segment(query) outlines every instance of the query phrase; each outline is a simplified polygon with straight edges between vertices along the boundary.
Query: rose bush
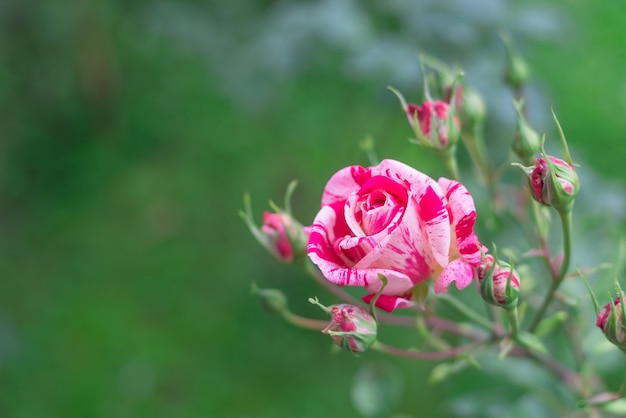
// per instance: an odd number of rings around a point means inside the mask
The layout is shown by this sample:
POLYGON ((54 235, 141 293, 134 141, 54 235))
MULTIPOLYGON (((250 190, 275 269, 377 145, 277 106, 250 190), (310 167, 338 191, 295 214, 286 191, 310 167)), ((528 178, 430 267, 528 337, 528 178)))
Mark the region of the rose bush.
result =
POLYGON ((343 286, 359 286, 369 290, 364 299, 367 303, 383 287, 378 275, 384 275, 388 282, 377 302, 377 306, 387 311, 412 305, 412 288, 431 277, 435 278, 434 289, 436 293, 446 292, 448 285, 455 280, 458 289, 463 289, 471 283, 485 248, 481 245, 473 230, 476 217, 474 202, 467 189, 458 182, 442 178, 437 182, 426 175, 398 161, 384 160, 378 166, 366 168, 359 166, 346 167, 332 176, 325 187, 319 212, 311 228, 307 249, 308 256, 330 282, 343 286))

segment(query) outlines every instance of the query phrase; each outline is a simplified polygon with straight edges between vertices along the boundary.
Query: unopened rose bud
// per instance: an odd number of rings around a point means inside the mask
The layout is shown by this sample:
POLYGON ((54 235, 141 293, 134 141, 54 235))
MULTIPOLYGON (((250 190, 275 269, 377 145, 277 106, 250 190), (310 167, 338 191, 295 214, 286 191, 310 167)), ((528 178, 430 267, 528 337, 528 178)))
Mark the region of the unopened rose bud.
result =
POLYGON ((406 105, 405 112, 420 144, 428 148, 439 150, 445 150, 458 141, 460 134, 460 129, 458 121, 454 116, 449 113, 453 111, 448 103, 441 101, 426 101, 420 106, 410 103, 406 105))
POLYGON ((477 283, 481 296, 487 303, 501 307, 507 310, 513 310, 517 305, 520 286, 519 274, 507 263, 495 259, 490 255, 485 255, 476 270, 477 283))
POLYGON ((332 318, 331 322, 322 332, 330 335, 336 344, 345 349, 355 352, 362 352, 366 350, 376 341, 377 325, 373 317, 363 308, 356 306, 344 304, 330 306, 330 311, 332 318))
POLYGON ((540 138, 537 132, 533 130, 527 121, 523 113, 523 108, 524 104, 522 100, 513 102, 517 113, 517 128, 514 134, 512 148, 517 157, 518 157, 525 163, 530 163, 535 155, 539 152, 541 144, 540 138))
POLYGON ((530 76, 530 67, 524 59, 518 52, 514 50, 508 37, 502 37, 506 48, 507 58, 504 69, 503 78, 508 85, 517 90, 527 81, 530 76))
POLYGON ((533 198, 542 204, 553 207, 560 210, 570 208, 579 190, 580 184, 578 177, 574 169, 571 165, 564 161, 555 157, 549 156, 547 160, 543 158, 536 158, 534 167, 530 173, 529 181, 533 198))
POLYGON ((319 306, 331 315, 332 319, 328 325, 322 332, 329 335, 337 345, 354 353, 366 351, 376 340, 377 332, 377 325, 376 321, 367 310, 361 307, 347 304, 339 304, 326 307, 319 303, 318 299, 309 299, 310 302, 319 306))
POLYGON ((624 314, 624 298, 623 294, 613 301, 605 305, 604 309, 600 312, 597 318, 596 324, 602 331, 607 339, 623 351, 626 352, 626 334, 624 327, 626 326, 624 314))
POLYGON ((487 108, 482 96, 475 90, 467 87, 465 87, 463 91, 463 95, 461 109, 461 119, 463 124, 468 124, 472 126, 483 121, 487 114, 487 108))
POLYGON ((263 222, 261 228, 261 230, 265 235, 271 251, 280 261, 289 262, 293 259, 293 251, 291 243, 285 229, 293 227, 291 219, 286 215, 279 213, 271 213, 266 211, 263 215, 263 222))
POLYGON ((261 289, 253 284, 252 286, 251 293, 258 296, 261 304, 264 309, 271 313, 284 313, 287 309, 287 299, 285 295, 279 290, 275 289, 261 289))

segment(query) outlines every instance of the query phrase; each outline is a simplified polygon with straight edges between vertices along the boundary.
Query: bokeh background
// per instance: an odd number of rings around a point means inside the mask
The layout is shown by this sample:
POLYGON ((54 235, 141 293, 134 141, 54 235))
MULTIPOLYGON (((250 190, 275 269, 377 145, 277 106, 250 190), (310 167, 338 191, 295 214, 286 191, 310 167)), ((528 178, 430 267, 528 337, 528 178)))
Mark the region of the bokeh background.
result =
MULTIPOLYGON (((288 182, 299 179, 293 205, 298 218, 306 225, 315 215, 324 183, 339 167, 368 163, 357 143, 367 135, 374 137, 379 156, 401 159, 434 176, 445 174, 430 155, 405 141, 410 132, 396 100, 385 87, 392 83, 414 101, 422 97, 418 54, 424 52, 465 68, 468 80, 484 94, 490 111, 488 142, 494 155, 506 153, 515 126, 510 93, 500 80, 505 51, 498 34, 509 33, 534 70, 528 92, 531 123, 556 138, 549 110, 553 106, 584 171, 602 198, 589 192, 595 207, 605 207, 619 226, 622 222, 626 119, 626 49, 622 40, 626 4, 615 0, 521 1, 504 0, 386 1, 330 0, 308 1, 36 1, 0 3, 0 417, 359 417, 350 399, 354 380, 363 364, 374 364, 399 387, 394 412, 431 416, 502 416, 502 404, 528 412, 525 381, 508 393, 498 393, 502 376, 495 372, 480 380, 464 372, 443 384, 427 385, 425 379, 433 365, 366 354, 362 357, 333 353, 325 336, 295 328, 264 312, 250 292, 251 283, 284 290, 294 311, 320 319, 324 315, 305 301, 315 294, 328 304, 334 301, 296 267, 279 265, 256 243, 237 214, 245 192, 250 193, 258 221, 269 199, 280 202, 288 182), (468 402, 468 392, 483 405, 468 402)), ((471 174, 466 159, 461 161, 464 172, 471 174)))

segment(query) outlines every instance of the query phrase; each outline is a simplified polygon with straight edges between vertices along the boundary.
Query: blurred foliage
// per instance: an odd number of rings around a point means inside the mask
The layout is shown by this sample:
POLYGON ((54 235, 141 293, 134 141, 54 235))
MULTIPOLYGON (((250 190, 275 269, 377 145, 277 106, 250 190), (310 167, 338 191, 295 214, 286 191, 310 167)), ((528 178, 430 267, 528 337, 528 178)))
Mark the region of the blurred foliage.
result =
MULTIPOLYGON (((464 1, 388 2, 310 1, 213 2, 12 2, 0 6, 0 128, 0 284, 0 417, 133 417, 148 416, 283 417, 355 416, 349 393, 353 377, 364 361, 380 356, 333 355, 324 336, 294 328, 263 312, 248 292, 252 282, 285 290, 295 311, 316 318, 320 314, 305 299, 323 292, 298 269, 277 265, 251 238, 237 215, 243 193, 250 192, 258 217, 270 198, 279 202, 289 180, 300 180, 293 208, 305 225, 315 215, 324 181, 341 166, 367 162, 357 145, 366 134, 374 136, 378 155, 404 160, 435 176, 444 173, 434 160, 404 140, 410 133, 387 84, 408 88, 416 101, 420 93, 416 53, 425 51, 464 66, 471 81, 484 90, 493 113, 491 132, 513 132, 511 96, 498 80, 503 51, 497 32, 507 30, 520 42, 536 74, 530 96, 538 109, 530 115, 544 131, 550 129, 549 104, 553 105, 576 153, 602 174, 622 181, 626 54, 620 42, 622 3, 584 0, 545 3, 481 0, 479 7, 468 7, 464 1)), ((474 416, 451 398, 476 382, 476 374, 461 374, 454 384, 425 385, 430 364, 393 360, 404 374, 406 393, 397 406, 400 412, 431 411, 429 417, 446 416, 446 404, 460 416, 474 416)), ((506 150, 510 137, 493 137, 493 152, 506 150)), ((521 411, 526 409, 523 385, 518 393, 521 411)), ((482 379, 485 389, 499 387, 499 383, 482 379)), ((623 203, 612 191, 609 206, 623 203)))

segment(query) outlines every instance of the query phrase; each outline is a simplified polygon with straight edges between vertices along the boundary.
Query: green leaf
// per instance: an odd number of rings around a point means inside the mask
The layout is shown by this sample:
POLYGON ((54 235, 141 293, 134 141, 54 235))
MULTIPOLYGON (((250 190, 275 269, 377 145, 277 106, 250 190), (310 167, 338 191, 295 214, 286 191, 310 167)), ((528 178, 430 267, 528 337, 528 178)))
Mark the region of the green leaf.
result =
POLYGON ((610 413, 612 413, 618 415, 626 415, 626 399, 621 399, 614 401, 606 404, 602 406, 602 409, 610 413))
POLYGON ((539 324, 536 329, 534 333, 536 337, 540 338, 546 335, 558 326, 564 322, 568 317, 567 312, 563 311, 558 311, 553 314, 543 319, 539 324))
POLYGON ((545 353, 546 349, 542 342, 537 336, 527 332, 520 332, 516 338, 516 342, 521 346, 528 349, 545 353))

